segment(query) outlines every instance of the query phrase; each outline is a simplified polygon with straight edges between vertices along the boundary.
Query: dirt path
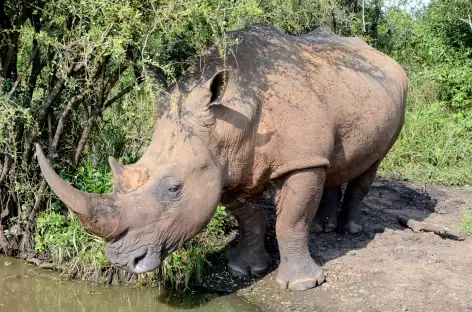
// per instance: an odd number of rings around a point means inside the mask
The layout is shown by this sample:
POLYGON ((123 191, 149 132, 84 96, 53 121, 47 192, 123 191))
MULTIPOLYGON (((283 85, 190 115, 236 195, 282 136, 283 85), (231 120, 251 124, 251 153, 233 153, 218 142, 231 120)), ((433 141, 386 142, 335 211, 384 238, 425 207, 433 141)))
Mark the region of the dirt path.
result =
POLYGON ((433 233, 416 233, 400 225, 397 220, 397 216, 401 215, 421 221, 425 220, 457 229, 461 228, 461 211, 466 210, 472 214, 472 189, 441 187, 426 187, 405 183, 386 181, 377 181, 365 202, 364 215, 370 225, 381 226, 385 232, 377 234, 365 234, 356 237, 345 234, 312 234, 310 244, 312 255, 317 262, 323 266, 327 275, 327 282, 316 289, 300 293, 279 290, 275 281, 275 269, 278 262, 278 253, 275 240, 273 208, 269 202, 263 201, 269 219, 268 250, 276 260, 269 274, 257 281, 251 280, 231 279, 227 273, 218 273, 208 282, 214 287, 225 287, 242 295, 268 311, 450 311, 472 311, 472 236, 464 241, 447 240, 433 233))

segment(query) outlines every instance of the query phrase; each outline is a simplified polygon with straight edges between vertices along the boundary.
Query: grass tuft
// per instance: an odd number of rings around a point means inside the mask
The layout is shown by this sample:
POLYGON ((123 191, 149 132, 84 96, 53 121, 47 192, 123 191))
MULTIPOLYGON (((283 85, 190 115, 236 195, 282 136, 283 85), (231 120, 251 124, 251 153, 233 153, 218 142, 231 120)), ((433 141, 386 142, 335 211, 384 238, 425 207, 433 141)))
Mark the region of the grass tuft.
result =
MULTIPOLYGON (((64 209, 58 201, 53 201, 48 210, 41 213, 37 220, 37 232, 35 237, 36 251, 45 259, 61 267, 65 276, 79 276, 85 279, 92 277, 95 282, 104 282, 108 279, 103 275, 108 273, 111 265, 105 255, 105 242, 100 238, 87 232, 73 212, 63 213, 64 209)), ((168 285, 173 289, 187 288, 192 284, 201 282, 205 271, 211 266, 207 258, 212 254, 224 251, 230 237, 228 233, 231 225, 226 209, 222 206, 218 206, 214 216, 203 232, 186 244, 182 249, 169 255, 160 268, 152 272, 138 275, 138 286, 154 286, 160 284, 168 285)), ((94 193, 102 193, 109 192, 111 188, 110 182, 111 178, 108 172, 103 173, 87 163, 79 169, 77 175, 71 176, 64 173, 60 174, 67 180, 72 181, 81 190, 94 193)))
POLYGON ((464 210, 462 211, 461 222, 461 228, 462 232, 466 235, 472 235, 472 216, 469 211, 464 210))
POLYGON ((410 87, 405 125, 398 140, 381 165, 379 175, 389 178, 398 179, 404 179, 417 182, 446 185, 465 185, 470 182, 472 171, 472 133, 465 127, 465 123, 458 121, 448 109, 445 104, 439 101, 431 102, 441 91, 439 87, 423 76, 418 78, 413 77, 410 87))

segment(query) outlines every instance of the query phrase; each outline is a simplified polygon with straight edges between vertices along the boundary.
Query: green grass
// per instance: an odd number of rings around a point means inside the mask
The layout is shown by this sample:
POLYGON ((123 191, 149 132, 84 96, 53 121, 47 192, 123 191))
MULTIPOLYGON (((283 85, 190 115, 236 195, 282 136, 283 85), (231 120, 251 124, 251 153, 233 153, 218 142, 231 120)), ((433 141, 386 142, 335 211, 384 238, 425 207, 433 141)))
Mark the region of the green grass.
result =
MULTIPOLYGON (((64 215, 52 208, 40 214, 38 218, 37 227, 37 233, 35 237, 36 251, 45 259, 60 266, 65 276, 70 276, 80 271, 82 277, 96 276, 95 282, 102 282, 106 279, 99 272, 106 272, 111 266, 105 255, 105 241, 87 232, 80 223, 77 217, 72 213, 64 215)), ((229 225, 225 207, 219 206, 214 217, 203 232, 189 242, 181 249, 168 256, 161 267, 153 272, 141 274, 138 280, 138 285, 154 285, 162 283, 176 289, 182 286, 186 288, 193 283, 202 281, 205 270, 209 268, 211 264, 206 258, 213 253, 224 251, 229 237, 226 233, 229 225)))
POLYGON ((462 232, 466 235, 472 235, 472 216, 469 211, 464 210, 462 211, 461 222, 461 228, 462 232))
MULTIPOLYGON (((46 260, 59 265, 62 269, 65 276, 72 276, 78 271, 83 278, 95 277, 94 282, 105 282, 107 277, 100 273, 105 273, 112 267, 105 255, 105 242, 100 238, 87 232, 73 213, 67 210, 57 201, 53 201, 48 210, 41 213, 37 220, 37 231, 35 237, 36 251, 46 260)), ((138 275, 138 285, 155 285, 159 283, 164 284, 176 289, 182 286, 186 288, 193 283, 202 281, 205 270, 211 266, 207 259, 211 254, 225 250, 229 237, 227 233, 231 225, 229 221, 228 214, 224 207, 218 206, 213 218, 203 232, 189 242, 181 249, 168 256, 160 268, 155 271, 138 275)), ((111 187, 111 178, 109 172, 96 170, 91 164, 87 163, 79 169, 76 175, 61 174, 66 180, 73 181, 77 187, 87 192, 98 193, 110 192, 111 187)))
POLYGON ((439 87, 433 83, 423 80, 417 81, 413 80, 410 86, 406 122, 398 140, 381 165, 379 175, 387 178, 400 179, 406 179, 414 182, 447 185, 465 185, 470 182, 472 171, 472 134, 456 116, 449 111, 444 103, 436 100, 440 91, 439 87))

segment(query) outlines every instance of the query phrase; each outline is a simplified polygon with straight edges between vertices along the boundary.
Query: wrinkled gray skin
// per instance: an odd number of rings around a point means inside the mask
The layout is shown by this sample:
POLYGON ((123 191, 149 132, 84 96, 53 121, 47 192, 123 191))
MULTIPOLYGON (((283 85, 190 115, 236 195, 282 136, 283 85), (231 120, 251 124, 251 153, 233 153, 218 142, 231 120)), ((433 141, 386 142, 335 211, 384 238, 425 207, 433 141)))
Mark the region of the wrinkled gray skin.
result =
POLYGON ((370 47, 359 39, 338 37, 321 28, 300 37, 284 35, 271 26, 256 25, 229 34, 240 39, 240 43, 224 64, 215 48, 209 49, 173 90, 156 122, 152 141, 148 149, 136 164, 123 166, 110 157, 114 178, 114 193, 104 195, 87 194, 74 189, 59 178, 50 167, 39 147, 37 154, 44 175, 51 187, 66 204, 77 213, 86 228, 107 240, 107 255, 112 263, 137 273, 149 271, 158 267, 163 259, 201 231, 210 220, 218 203, 222 202, 235 215, 240 227, 240 244, 231 251, 228 266, 234 274, 256 274, 266 269, 271 260, 264 246, 265 224, 262 209, 244 205, 244 198, 258 196, 267 190, 274 198, 277 209, 276 232, 281 258, 276 279, 283 289, 304 290, 320 285, 325 279, 322 268, 313 261, 308 250, 308 232, 322 198, 322 202, 315 226, 317 231, 331 231, 337 226, 335 207, 340 199, 339 186, 347 182, 340 219, 340 228, 355 233, 362 230, 361 204, 373 181, 378 166, 397 138, 404 121, 407 78, 403 69, 393 60, 370 47))

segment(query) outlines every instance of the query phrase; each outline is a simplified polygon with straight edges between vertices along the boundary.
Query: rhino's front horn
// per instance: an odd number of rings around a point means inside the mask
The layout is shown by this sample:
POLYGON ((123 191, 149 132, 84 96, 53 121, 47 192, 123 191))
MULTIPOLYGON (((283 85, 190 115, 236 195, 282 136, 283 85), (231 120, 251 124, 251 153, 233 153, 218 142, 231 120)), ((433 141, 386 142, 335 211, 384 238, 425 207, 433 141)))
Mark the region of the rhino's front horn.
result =
POLYGON ((105 194, 101 195, 90 194, 76 189, 72 186, 60 178, 50 165, 38 143, 36 145, 36 154, 43 176, 51 188, 61 201, 65 204, 78 215, 81 222, 89 231, 105 239, 110 239, 118 234, 119 219, 120 215, 120 210, 116 204, 117 201, 114 195, 105 194))

